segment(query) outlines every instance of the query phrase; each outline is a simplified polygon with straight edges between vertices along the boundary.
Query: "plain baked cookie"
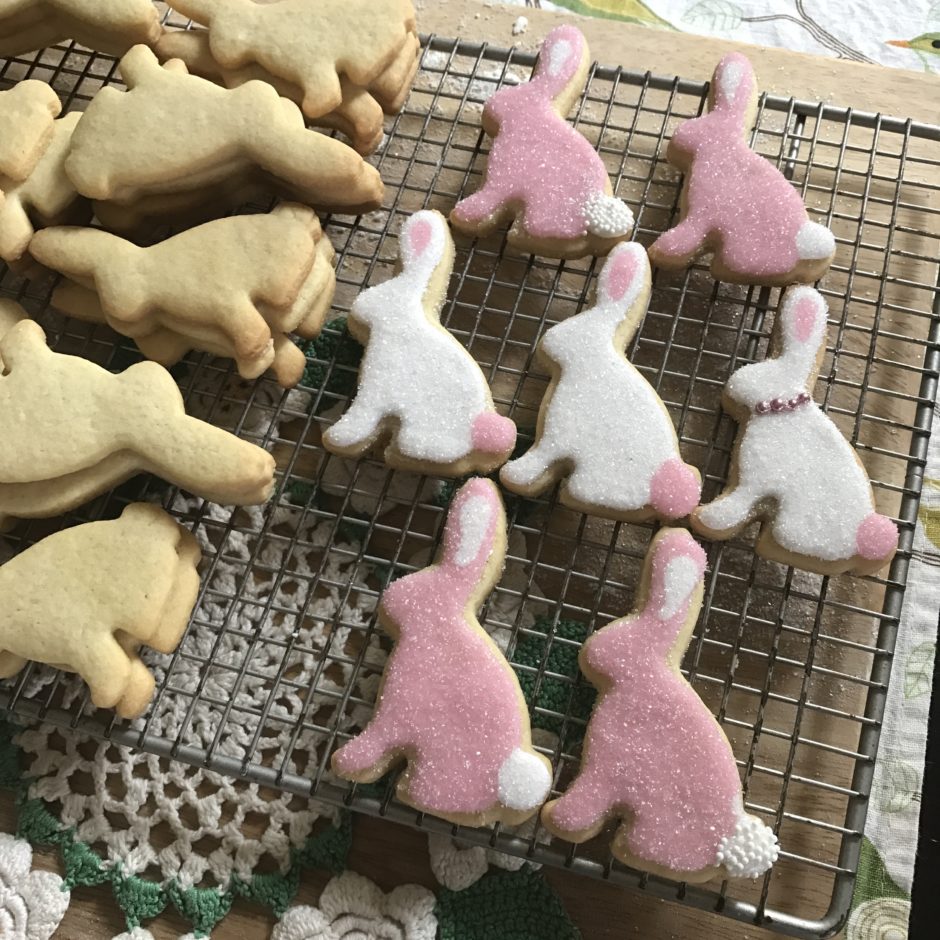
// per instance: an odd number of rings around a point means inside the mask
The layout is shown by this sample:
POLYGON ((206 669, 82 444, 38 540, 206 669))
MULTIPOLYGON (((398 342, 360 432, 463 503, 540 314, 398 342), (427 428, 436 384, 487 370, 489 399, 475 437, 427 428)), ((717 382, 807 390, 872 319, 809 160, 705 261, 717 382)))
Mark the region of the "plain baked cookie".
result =
POLYGON ((61 103, 55 91, 45 82, 34 80, 26 80, 5 91, 0 91, 0 192, 10 184, 24 180, 36 165, 52 138, 54 121, 61 111, 61 103))
POLYGON ((300 202, 327 211, 361 212, 380 207, 384 189, 379 173, 346 144, 306 128, 301 111, 264 82, 251 82, 231 90, 189 74, 183 62, 172 59, 161 67, 152 50, 138 45, 121 60, 121 73, 129 89, 126 93, 107 85, 92 99, 74 134, 65 169, 78 191, 89 198, 131 204, 145 195, 193 192, 257 168, 273 177, 300 202))
POLYGON ((740 53, 730 53, 720 61, 711 84, 708 114, 685 122, 671 136, 666 158, 685 173, 680 200, 680 222, 657 239, 648 251, 655 266, 673 269, 684 268, 702 254, 713 253, 711 268, 714 278, 736 283, 784 286, 796 282, 811 282, 823 276, 832 262, 836 246, 831 230, 809 219, 800 194, 772 163, 749 148, 746 138, 755 121, 758 99, 756 80, 749 60, 740 53))
MULTIPOLYGON (((232 216, 183 232, 147 249, 92 228, 51 228, 37 234, 29 249, 36 260, 96 293, 99 310, 95 311, 73 290, 59 288, 53 298, 56 306, 83 319, 103 320, 119 332, 136 339, 144 352, 155 347, 150 339, 156 331, 168 330, 190 341, 190 348, 222 349, 235 358, 242 378, 253 379, 273 365, 281 382, 291 387, 300 380, 307 361, 299 348, 277 359, 273 334, 297 333, 307 339, 318 335, 329 309, 335 286, 332 249, 312 209, 296 204, 282 204, 267 214, 232 216)), ((152 357, 166 365, 165 356, 152 357)))
POLYGON ((773 560, 830 576, 844 572, 874 573, 889 563, 898 546, 898 530, 893 520, 876 512, 871 484, 855 451, 836 426, 812 399, 812 391, 825 349, 827 334, 827 307, 821 295, 810 287, 797 287, 786 292, 774 328, 768 359, 741 367, 730 377, 723 393, 723 406, 741 425, 733 453, 729 484, 716 500, 697 509, 690 518, 694 529, 711 540, 731 539, 756 518, 762 521, 756 552, 773 560))
POLYGON ((505 487, 524 496, 536 496, 563 480, 559 501, 575 510, 625 521, 684 518, 698 505, 701 487, 699 472, 682 461, 673 423, 659 395, 625 356, 625 350, 646 313, 651 287, 649 262, 643 247, 633 242, 615 247, 599 275, 595 306, 550 328, 537 346, 537 356, 553 376, 540 407, 535 443, 525 454, 502 467, 500 478, 505 487))
POLYGON ((115 56, 123 55, 130 47, 138 43, 153 44, 163 32, 159 14, 152 0, 0 0, 0 57, 11 57, 37 50, 64 41, 73 39, 83 46, 115 56))
POLYGON ((532 816, 544 800, 553 779, 548 761, 532 749, 527 708, 515 672, 476 618, 476 612, 502 573, 506 547, 505 516, 498 490, 491 481, 476 477, 461 487, 451 504, 438 557, 431 566, 396 580, 383 593, 378 611, 379 621, 396 641, 386 664, 374 715, 362 733, 332 755, 332 769, 346 780, 372 783, 398 763, 408 762, 397 783, 397 797, 414 808, 462 825, 517 824, 532 816))
POLYGON ((201 497, 224 504, 247 505, 265 503, 273 488, 274 460, 266 451, 221 429, 186 415, 180 390, 165 368, 149 361, 137 364, 116 375, 85 359, 53 352, 46 344, 43 330, 14 303, 5 301, 0 303, 0 438, 0 528, 10 518, 46 518, 67 512, 140 472, 150 472, 201 497))
POLYGON ((79 674, 90 687, 93 704, 101 708, 114 708, 122 718, 135 718, 145 711, 153 696, 154 678, 136 653, 141 644, 168 654, 175 650, 185 630, 198 595, 200 550, 195 538, 156 505, 138 503, 127 506, 119 519, 75 526, 49 536, 0 567, 0 679, 13 676, 32 660, 79 674))
POLYGON ((544 806, 541 822, 557 837, 579 844, 597 835, 609 819, 621 820, 611 846, 612 853, 627 865, 675 880, 701 883, 723 872, 732 877, 758 877, 773 865, 779 854, 774 831, 744 809, 741 783, 733 752, 721 728, 679 669, 702 604, 706 558, 703 550, 684 529, 664 529, 656 534, 645 560, 635 612, 600 629, 586 640, 579 655, 581 670, 599 692, 584 738, 580 771, 563 796, 544 806))
POLYGON ((517 433, 513 421, 496 413, 488 384, 473 357, 439 321, 454 260, 454 245, 444 216, 427 209, 409 217, 399 238, 400 273, 390 280, 362 292, 354 302, 348 320, 350 332, 365 348, 360 367, 358 392, 344 415, 322 435, 325 449, 342 456, 357 457, 387 442, 383 458, 392 467, 445 476, 461 476, 475 472, 489 472, 504 463, 512 451, 517 433))
POLYGON ((633 214, 624 202, 612 196, 612 188, 604 163, 593 147, 565 118, 583 89, 591 60, 586 40, 577 27, 566 25, 554 28, 545 39, 530 82, 501 89, 488 100, 483 110, 483 129, 493 138, 481 190, 457 203, 449 218, 456 229, 470 235, 486 235, 505 221, 515 219, 508 236, 509 243, 520 250, 551 257, 576 258, 591 254, 605 254, 617 243, 628 237, 634 226, 633 214))

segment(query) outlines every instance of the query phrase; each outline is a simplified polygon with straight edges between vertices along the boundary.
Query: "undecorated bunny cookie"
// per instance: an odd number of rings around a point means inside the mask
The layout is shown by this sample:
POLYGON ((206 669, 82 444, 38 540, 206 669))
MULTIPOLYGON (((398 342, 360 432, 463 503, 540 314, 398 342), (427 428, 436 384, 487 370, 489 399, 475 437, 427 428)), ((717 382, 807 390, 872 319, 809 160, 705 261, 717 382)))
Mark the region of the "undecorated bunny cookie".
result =
POLYGON ((75 131, 65 169, 78 191, 92 199, 109 200, 128 205, 147 195, 167 195, 206 189, 255 169, 263 171, 295 200, 325 210, 359 212, 379 207, 384 189, 378 172, 345 144, 306 128, 301 111, 265 83, 253 81, 231 90, 190 74, 182 61, 172 59, 161 67, 152 50, 138 45, 121 59, 121 74, 129 89, 126 93, 107 85, 94 96, 75 131))
POLYGON ((693 528, 710 539, 730 539, 756 518, 763 521, 756 551, 762 556, 829 576, 850 570, 871 574, 889 563, 898 545, 898 531, 894 522, 875 511, 872 487, 856 453, 833 422, 812 400, 812 390, 825 348, 827 333, 827 307, 821 295, 810 287, 798 287, 786 292, 775 326, 769 359, 741 367, 727 382, 723 398, 724 407, 741 425, 733 455, 729 486, 714 502, 697 508, 692 517, 693 528))
MULTIPOLYGON (((51 228, 37 234, 29 247, 34 259, 97 292, 101 310, 93 319, 105 319, 112 328, 143 343, 144 350, 155 330, 168 330, 190 339, 189 347, 225 350, 236 359, 242 377, 255 378, 276 362, 274 333, 296 331, 308 339, 318 335, 334 292, 335 279, 331 263, 333 252, 312 209, 296 204, 281 204, 269 213, 222 218, 177 235, 145 249, 110 234, 92 228, 51 228)), ((306 362, 299 348, 287 365, 278 369, 279 379, 292 386, 300 380, 306 362)), ((67 312, 72 312, 59 301, 75 295, 58 290, 55 303, 67 312)))
POLYGON ((507 219, 515 218, 507 240, 519 249, 551 257, 576 258, 591 254, 605 254, 618 242, 628 237, 635 223, 628 205, 614 197, 605 165, 591 144, 566 121, 566 116, 585 85, 590 60, 587 41, 575 26, 565 25, 554 28, 546 38, 530 82, 501 89, 487 101, 483 114, 483 129, 493 138, 482 189, 457 204, 450 216, 453 227, 468 234, 488 234, 507 219))
POLYGON ((73 39, 83 46, 112 55, 120 56, 137 43, 154 43, 162 33, 160 15, 152 0, 0 0, 0 57, 11 57, 47 47, 53 44, 73 39))
POLYGON ((489 472, 506 461, 515 443, 516 429, 512 421, 496 413, 488 385, 480 369, 468 352, 439 322, 454 258, 454 246, 444 217, 430 210, 413 214, 403 228, 400 239, 401 272, 391 280, 360 293, 349 316, 350 333, 365 346, 356 397, 343 417, 323 434, 324 447, 336 454, 353 458, 388 440, 383 457, 390 466, 446 476, 461 476, 473 472, 489 472))
POLYGON ((90 687, 93 704, 101 708, 114 708, 121 717, 135 718, 145 710, 153 697, 154 678, 136 653, 142 643, 166 654, 175 650, 188 623, 199 589, 198 565, 201 555, 197 540, 156 505, 140 503, 128 505, 119 519, 74 526, 49 536, 0 567, 0 679, 13 676, 32 660, 79 674, 90 687))
POLYGON ((611 846, 613 855, 632 867, 677 880, 701 883, 721 873, 734 877, 758 877, 771 867, 779 856, 776 837, 768 826, 745 811, 739 774, 731 747, 718 723, 679 670, 702 604, 705 553, 685 530, 663 529, 655 536, 645 561, 635 612, 609 624, 588 638, 578 656, 582 671, 600 691, 584 737, 580 772, 563 796, 545 805, 541 822, 557 837, 580 844, 597 835, 610 818, 621 820, 611 846))
POLYGON ((579 511, 621 520, 639 521, 655 517, 667 520, 687 516, 698 504, 702 486, 698 472, 681 460, 675 428, 659 396, 623 353, 645 314, 650 292, 650 269, 644 248, 635 243, 616 246, 600 274, 595 306, 550 328, 538 345, 538 357, 551 370, 552 380, 541 404, 535 444, 525 455, 503 466, 499 477, 506 487, 525 496, 536 496, 562 479, 561 502, 579 511))
POLYGON ((753 69, 745 55, 731 52, 720 61, 712 80, 708 113, 684 123, 674 133, 667 148, 667 159, 686 173, 681 197, 680 222, 656 240, 648 252, 654 265, 665 268, 684 268, 701 254, 713 252, 711 271, 717 279, 745 284, 786 285, 796 282, 811 282, 826 274, 835 253, 835 240, 830 230, 809 218, 798 191, 771 162, 750 149, 746 139, 756 116, 758 93, 753 69))
POLYGON ((0 527, 6 518, 39 518, 63 514, 140 472, 151 472, 201 497, 225 504, 247 505, 264 503, 273 488, 274 460, 266 451, 225 431, 186 415, 180 390, 165 368, 149 361, 137 364, 117 375, 83 358, 56 353, 47 347, 41 326, 27 319, 19 307, 4 305, 0 328, 7 330, 0 340, 0 442, 0 527))
POLYGON ((9 184, 22 181, 29 175, 47 147, 52 137, 54 122, 61 110, 61 103, 55 91, 45 82, 34 80, 25 80, 6 91, 0 91, 0 191, 9 188, 9 184))
POLYGON ((397 642, 386 664, 375 712, 365 730, 333 755, 332 769, 345 780, 374 782, 398 762, 408 761, 397 785, 398 798, 417 809, 463 825, 517 824, 532 816, 547 796, 552 780, 549 762, 532 749, 527 708, 515 673, 476 618, 476 612, 502 573, 506 546, 504 509, 495 484, 478 477, 462 486, 451 505, 438 558, 433 565, 395 581, 383 592, 378 619, 397 642))

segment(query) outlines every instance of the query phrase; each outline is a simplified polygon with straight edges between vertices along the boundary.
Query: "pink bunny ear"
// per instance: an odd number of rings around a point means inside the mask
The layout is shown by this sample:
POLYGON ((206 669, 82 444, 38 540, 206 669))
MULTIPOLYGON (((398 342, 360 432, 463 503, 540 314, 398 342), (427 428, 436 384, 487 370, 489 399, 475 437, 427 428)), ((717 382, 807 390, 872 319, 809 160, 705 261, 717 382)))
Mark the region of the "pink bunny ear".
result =
POLYGON ((713 110, 732 114, 743 119, 755 87, 755 77, 750 61, 741 53, 728 53, 719 63, 713 76, 714 98, 713 110))
POLYGON ((423 210, 412 215, 405 224, 400 236, 400 254, 404 268, 413 266, 432 267, 436 266, 443 256, 447 225, 443 217, 435 211, 423 210))
POLYGON ((682 529, 663 530, 654 543, 651 567, 651 585, 648 608, 660 621, 684 622, 692 595, 702 580, 706 565, 705 552, 686 530, 682 529))
POLYGON ((552 97, 558 95, 572 80, 579 70, 587 44, 584 36, 575 26, 564 25, 555 28, 549 33, 542 45, 538 62, 531 80, 545 86, 552 97))
POLYGON ((597 306, 615 305, 621 309, 630 306, 642 287, 649 270, 649 260, 643 247, 636 243, 621 243, 612 250, 600 274, 597 289, 597 306))
POLYGON ((814 355, 825 338, 827 329, 827 306, 822 296, 811 287, 798 287, 787 290, 779 316, 782 335, 784 352, 796 349, 807 349, 814 355))
POLYGON ((492 553, 497 527, 501 522, 503 512, 501 499, 495 486, 492 482, 483 478, 474 478, 467 482, 460 490, 452 502, 445 529, 442 565, 458 572, 465 572, 476 582, 483 567, 492 553))

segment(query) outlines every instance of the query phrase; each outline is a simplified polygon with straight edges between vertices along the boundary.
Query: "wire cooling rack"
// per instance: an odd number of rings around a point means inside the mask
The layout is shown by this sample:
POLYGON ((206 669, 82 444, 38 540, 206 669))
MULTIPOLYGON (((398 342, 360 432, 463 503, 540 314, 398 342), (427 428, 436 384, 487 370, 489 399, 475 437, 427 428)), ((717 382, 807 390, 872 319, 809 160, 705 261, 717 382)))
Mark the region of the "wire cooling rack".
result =
MULTIPOLYGON (((710 545, 706 603, 683 668, 732 741, 743 776, 747 806, 778 831, 783 857, 762 880, 687 886, 631 871, 610 857, 604 837, 579 847, 551 841, 541 828, 465 830, 416 813, 393 799, 394 778, 374 787, 351 787, 329 776, 328 755, 368 719, 387 645, 371 614, 387 579, 422 566, 438 542, 450 489, 446 483, 391 473, 375 460, 344 462, 319 447, 320 433, 346 404, 355 379, 355 348, 334 322, 308 351, 309 367, 301 391, 284 395, 269 380, 241 383, 227 362, 193 354, 177 372, 190 410, 274 450, 281 473, 276 497, 262 512, 220 511, 142 477, 62 520, 20 524, 1 545, 15 553, 63 524, 116 515, 130 499, 158 499, 206 543, 201 604, 176 655, 150 659, 160 680, 152 712, 132 724, 95 710, 77 680, 34 665, 0 687, 0 702, 12 711, 221 772, 486 844, 540 862, 619 882, 803 937, 835 931, 848 912, 904 590, 939 367, 940 128, 831 106, 765 96, 761 102, 753 145, 788 174, 810 209, 838 238, 837 259, 822 288, 830 304, 830 343, 815 394, 853 443, 873 478, 879 508, 901 523, 901 551, 883 578, 822 578, 759 559, 753 552, 753 527, 736 541, 710 545)), ((585 517, 556 504, 554 495, 540 500, 509 499, 510 550, 506 574, 480 615, 515 663, 531 700, 537 741, 554 765, 556 790, 564 789, 575 771, 591 693, 573 662, 586 630, 628 612, 651 529, 585 517)), ((488 144, 479 127, 483 101, 501 85, 526 79, 534 60, 525 54, 433 37, 426 42, 415 89, 375 159, 388 188, 385 209, 358 219, 328 218, 326 228, 339 254, 336 315, 343 316, 359 289, 391 275, 403 218, 424 206, 446 211, 478 186, 488 144)), ((706 500, 715 497, 727 474, 735 426, 720 410, 721 387, 736 366, 764 356, 779 292, 716 283, 700 265, 680 274, 657 272, 648 316, 629 353, 663 397, 678 428, 685 459, 703 469, 706 500)), ((546 328, 583 308, 592 298, 597 261, 559 262, 514 254, 499 235, 471 242, 461 238, 443 320, 480 362, 493 386, 495 401, 530 438, 547 377, 533 370, 533 347, 546 328)), ((638 215, 637 238, 647 245, 676 218, 680 178, 661 156, 672 129, 705 107, 705 84, 595 66, 572 119, 603 155, 616 190, 638 215)), ((118 82, 115 60, 68 45, 0 64, 0 88, 30 76, 52 82, 68 108, 82 108, 103 83, 118 82)), ((46 326, 52 345, 118 369, 138 358, 126 342, 102 327, 86 327, 49 311, 51 280, 22 280, 3 272, 0 295, 19 298, 46 326)))

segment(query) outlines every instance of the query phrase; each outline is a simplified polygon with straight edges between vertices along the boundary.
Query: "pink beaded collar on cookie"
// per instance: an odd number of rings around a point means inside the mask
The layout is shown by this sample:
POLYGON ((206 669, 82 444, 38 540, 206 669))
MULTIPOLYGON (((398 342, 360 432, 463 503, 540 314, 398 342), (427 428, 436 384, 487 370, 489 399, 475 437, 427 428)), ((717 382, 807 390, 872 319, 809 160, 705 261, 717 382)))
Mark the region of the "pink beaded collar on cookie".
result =
POLYGON ((761 401, 756 404, 754 411, 756 415, 763 415, 771 413, 779 413, 790 412, 809 403, 812 399, 807 393, 802 392, 789 399, 778 397, 773 399, 761 401))

